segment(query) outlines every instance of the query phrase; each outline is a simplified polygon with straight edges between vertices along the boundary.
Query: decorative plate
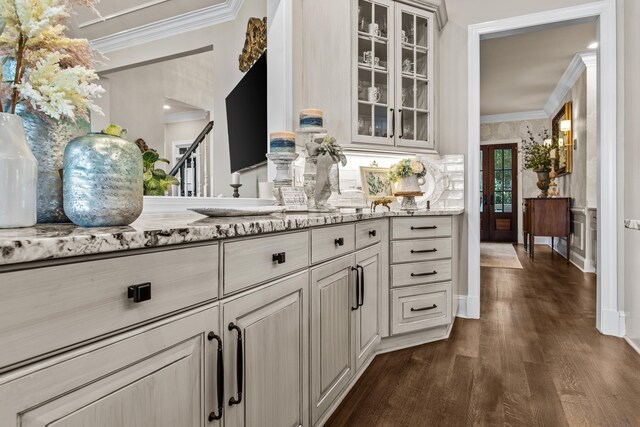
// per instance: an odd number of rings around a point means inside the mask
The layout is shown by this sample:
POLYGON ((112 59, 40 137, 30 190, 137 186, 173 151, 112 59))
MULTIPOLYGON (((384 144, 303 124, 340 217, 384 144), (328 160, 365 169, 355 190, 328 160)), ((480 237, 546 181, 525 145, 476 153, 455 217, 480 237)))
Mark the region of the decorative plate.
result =
POLYGON ((253 216, 268 215, 283 212, 285 208, 281 206, 251 206, 249 207, 215 207, 195 208, 191 208, 188 210, 210 217, 225 217, 248 216, 253 216))

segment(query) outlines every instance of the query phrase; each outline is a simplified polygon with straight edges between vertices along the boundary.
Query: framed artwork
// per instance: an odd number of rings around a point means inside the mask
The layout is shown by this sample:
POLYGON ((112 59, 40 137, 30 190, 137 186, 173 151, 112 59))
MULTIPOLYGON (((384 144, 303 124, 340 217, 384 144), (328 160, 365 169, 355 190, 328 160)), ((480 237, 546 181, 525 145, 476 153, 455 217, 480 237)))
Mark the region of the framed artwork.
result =
POLYGON ((558 177, 573 173, 573 149, 572 102, 567 102, 552 119, 552 138, 554 147, 557 147, 558 159, 557 157, 555 167, 558 177))
POLYGON ((371 167, 360 167, 362 187, 368 201, 378 200, 384 198, 389 198, 395 200, 388 177, 389 168, 371 167))

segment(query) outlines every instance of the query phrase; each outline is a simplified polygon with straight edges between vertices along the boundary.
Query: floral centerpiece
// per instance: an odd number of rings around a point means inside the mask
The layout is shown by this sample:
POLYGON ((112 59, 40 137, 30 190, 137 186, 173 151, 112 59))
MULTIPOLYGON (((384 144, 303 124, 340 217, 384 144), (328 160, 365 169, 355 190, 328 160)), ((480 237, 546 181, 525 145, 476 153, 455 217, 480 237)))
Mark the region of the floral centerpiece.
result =
POLYGON ((420 186, 425 184, 424 176, 426 175, 426 167, 419 159, 403 159, 391 166, 389 170, 388 177, 390 182, 394 184, 394 193, 417 193, 421 192, 420 186))
POLYGON ((537 186, 541 191, 540 197, 545 198, 547 197, 550 184, 550 174, 552 163, 550 155, 552 148, 552 144, 548 129, 545 129, 537 135, 539 142, 529 127, 527 127, 527 137, 522 139, 520 150, 523 156, 523 168, 533 170, 537 175, 538 179, 537 186))
MULTIPOLYGON (((60 174, 64 149, 69 140, 88 131, 89 111, 100 112, 100 108, 94 102, 105 90, 93 81, 99 79, 92 66, 97 55, 93 53, 87 40, 67 37, 64 33, 74 4, 82 5, 93 8, 93 0, 0 0, 0 60, 2 67, 0 73, 0 114, 15 114, 22 118, 27 141, 38 162, 38 195, 37 206, 39 222, 62 222, 67 220, 62 208, 62 182, 60 174)), ((5 136, 0 133, 0 139, 5 140, 5 136)), ((17 199, 9 203, 20 203, 17 199)))
POLYGON ((314 141, 306 145, 307 152, 310 157, 314 157, 317 165, 313 195, 315 203, 314 207, 320 210, 325 209, 330 209, 327 201, 331 195, 332 189, 339 193, 339 169, 336 170, 336 175, 333 179, 333 186, 331 172, 334 165, 340 165, 345 166, 347 162, 346 156, 344 155, 342 147, 338 144, 336 139, 327 134, 323 138, 319 144, 314 141))

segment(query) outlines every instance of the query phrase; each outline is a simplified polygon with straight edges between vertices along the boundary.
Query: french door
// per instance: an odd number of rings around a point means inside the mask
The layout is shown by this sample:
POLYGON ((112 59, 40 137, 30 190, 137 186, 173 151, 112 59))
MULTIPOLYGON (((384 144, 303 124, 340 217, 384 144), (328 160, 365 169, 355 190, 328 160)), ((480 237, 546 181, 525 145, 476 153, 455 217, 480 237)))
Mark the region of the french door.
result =
POLYGON ((481 176, 480 201, 481 229, 481 241, 508 242, 517 242, 518 229, 517 188, 517 144, 501 144, 497 145, 481 145, 481 176))

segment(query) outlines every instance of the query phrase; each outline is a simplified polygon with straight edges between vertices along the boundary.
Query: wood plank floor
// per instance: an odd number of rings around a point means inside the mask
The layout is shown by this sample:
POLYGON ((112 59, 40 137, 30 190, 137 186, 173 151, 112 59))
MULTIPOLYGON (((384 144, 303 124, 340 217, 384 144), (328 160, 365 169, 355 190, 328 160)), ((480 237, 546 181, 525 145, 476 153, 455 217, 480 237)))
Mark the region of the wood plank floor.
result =
POLYGON ((548 247, 536 248, 536 261, 531 263, 521 246, 516 249, 524 270, 482 268, 481 297, 481 320, 457 319, 449 340, 377 356, 328 422, 326 426, 463 426, 467 425, 614 426, 640 426, 640 356, 622 339, 604 336, 595 329, 596 276, 583 273, 556 254, 553 258, 548 247))

